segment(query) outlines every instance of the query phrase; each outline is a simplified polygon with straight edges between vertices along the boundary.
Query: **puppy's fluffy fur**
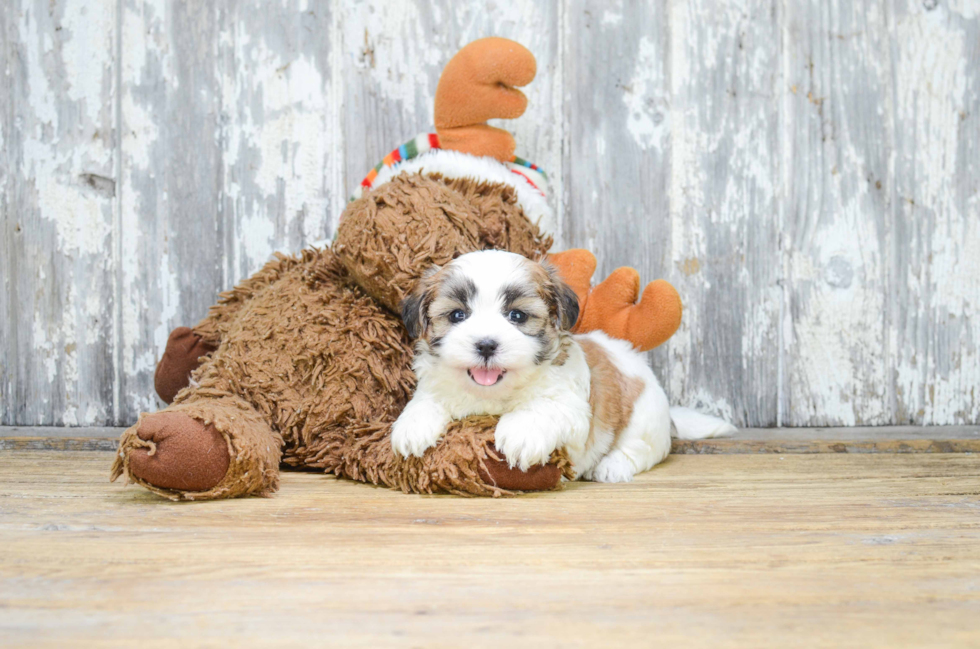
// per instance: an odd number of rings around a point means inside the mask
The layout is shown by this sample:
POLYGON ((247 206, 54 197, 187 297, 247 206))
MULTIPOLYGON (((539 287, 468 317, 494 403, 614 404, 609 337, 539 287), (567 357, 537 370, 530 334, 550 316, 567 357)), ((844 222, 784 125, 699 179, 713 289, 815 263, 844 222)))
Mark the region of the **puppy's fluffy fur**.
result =
MULTIPOLYGON (((419 381, 415 394, 392 428, 393 449, 402 456, 419 455, 437 442, 449 421, 475 414, 501 415, 495 433, 495 444, 511 465, 525 469, 546 462, 557 448, 565 449, 576 477, 605 482, 628 481, 662 461, 669 454, 672 420, 666 396, 643 356, 624 341, 612 339, 600 331, 578 336, 568 333, 579 315, 576 294, 560 280, 553 268, 509 252, 485 251, 463 255, 441 269, 434 269, 403 304, 403 318, 411 336, 418 338, 413 368, 419 381)), ((726 422, 690 411, 675 409, 678 437, 703 438, 734 431, 726 422)))

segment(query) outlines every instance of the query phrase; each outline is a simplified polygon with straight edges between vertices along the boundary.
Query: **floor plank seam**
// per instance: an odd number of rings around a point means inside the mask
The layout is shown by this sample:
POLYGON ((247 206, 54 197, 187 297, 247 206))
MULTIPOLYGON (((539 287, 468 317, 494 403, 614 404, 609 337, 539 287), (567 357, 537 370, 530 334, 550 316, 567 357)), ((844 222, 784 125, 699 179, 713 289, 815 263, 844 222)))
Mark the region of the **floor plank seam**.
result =
MULTIPOLYGON (((729 438, 703 440, 673 440, 671 453, 677 455, 805 454, 873 454, 898 453, 902 454, 919 453, 980 453, 980 439, 859 440, 846 441, 832 440, 760 440, 729 438)), ((118 439, 105 437, 0 437, 0 450, 81 451, 98 451, 115 452, 118 447, 118 439)))

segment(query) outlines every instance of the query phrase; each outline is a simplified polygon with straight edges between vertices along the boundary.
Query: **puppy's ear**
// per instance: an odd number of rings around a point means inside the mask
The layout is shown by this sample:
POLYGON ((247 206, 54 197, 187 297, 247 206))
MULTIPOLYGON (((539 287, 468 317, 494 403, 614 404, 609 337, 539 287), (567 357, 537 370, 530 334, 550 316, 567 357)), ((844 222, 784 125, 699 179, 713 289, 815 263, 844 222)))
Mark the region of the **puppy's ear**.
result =
POLYGON ((413 292, 403 300, 400 306, 402 319, 411 338, 417 338, 423 335, 429 325, 428 310, 433 298, 436 281, 434 277, 441 267, 436 266, 425 273, 413 292))
POLYGON ((426 316, 424 312, 423 301, 423 295, 417 290, 402 301, 401 306, 401 316, 410 337, 414 339, 420 337, 426 326, 426 316))
POLYGON ((544 263, 543 266, 547 273, 548 279, 544 288, 549 307, 556 316, 559 328, 566 331, 571 330, 577 321, 579 313, 579 306, 578 297, 571 287, 562 280, 556 268, 549 263, 544 263))

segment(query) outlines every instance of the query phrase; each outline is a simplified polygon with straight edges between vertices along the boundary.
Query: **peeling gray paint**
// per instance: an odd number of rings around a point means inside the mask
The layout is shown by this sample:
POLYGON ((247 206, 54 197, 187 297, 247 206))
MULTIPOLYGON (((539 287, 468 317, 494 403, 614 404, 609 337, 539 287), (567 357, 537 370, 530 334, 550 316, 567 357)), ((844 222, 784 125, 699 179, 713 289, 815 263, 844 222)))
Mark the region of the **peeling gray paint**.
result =
POLYGON ((460 3, 436 0, 383 3, 376 0, 180 3, 157 0, 13 0, 0 15, 0 425, 108 425, 132 422, 141 409, 153 409, 152 371, 171 327, 199 320, 218 293, 256 270, 274 250, 294 250, 331 236, 350 189, 388 151, 431 126, 433 97, 441 66, 459 46, 491 33, 519 40, 537 54, 539 69, 526 115, 512 124, 522 155, 542 165, 551 176, 560 247, 587 246, 598 254, 601 276, 622 265, 637 266, 645 280, 663 277, 676 284, 686 304, 682 330, 650 358, 675 401, 730 416, 742 426, 813 426, 977 423, 980 415, 980 1, 741 0, 721 3, 564 0, 460 3))
POLYGON ((0 72, 4 89, 0 92, 0 267, 3 287, 0 296, 0 423, 83 425, 95 421, 111 421, 113 380, 111 327, 114 296, 111 279, 112 259, 107 253, 112 240, 113 199, 94 178, 111 179, 114 175, 113 73, 114 9, 111 3, 78 1, 8 3, 0 14, 0 72))

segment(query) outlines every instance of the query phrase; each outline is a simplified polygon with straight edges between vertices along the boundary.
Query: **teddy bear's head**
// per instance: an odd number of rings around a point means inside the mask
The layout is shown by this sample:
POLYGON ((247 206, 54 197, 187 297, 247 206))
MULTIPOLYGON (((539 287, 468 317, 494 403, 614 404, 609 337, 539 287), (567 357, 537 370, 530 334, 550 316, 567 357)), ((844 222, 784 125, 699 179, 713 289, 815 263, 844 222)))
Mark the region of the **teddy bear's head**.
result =
POLYGON ((402 299, 409 294, 422 274, 434 266, 445 264, 460 254, 483 249, 504 249, 537 259, 551 247, 552 239, 541 231, 525 214, 514 188, 507 184, 475 180, 463 177, 449 179, 439 173, 401 173, 350 203, 341 217, 333 249, 352 277, 365 291, 395 313, 402 299))
POLYGON ((443 265, 460 254, 488 248, 504 249, 533 258, 541 257, 553 243, 536 225, 552 213, 545 198, 546 176, 538 167, 514 156, 515 139, 508 133, 485 123, 492 118, 514 119, 523 113, 528 102, 518 88, 533 80, 536 68, 534 57, 524 46, 506 39, 491 37, 472 42, 460 50, 446 66, 436 92, 435 113, 437 133, 423 134, 390 153, 362 182, 341 218, 333 249, 356 282, 388 308, 397 311, 400 301, 407 296, 423 273, 435 265, 443 265))

